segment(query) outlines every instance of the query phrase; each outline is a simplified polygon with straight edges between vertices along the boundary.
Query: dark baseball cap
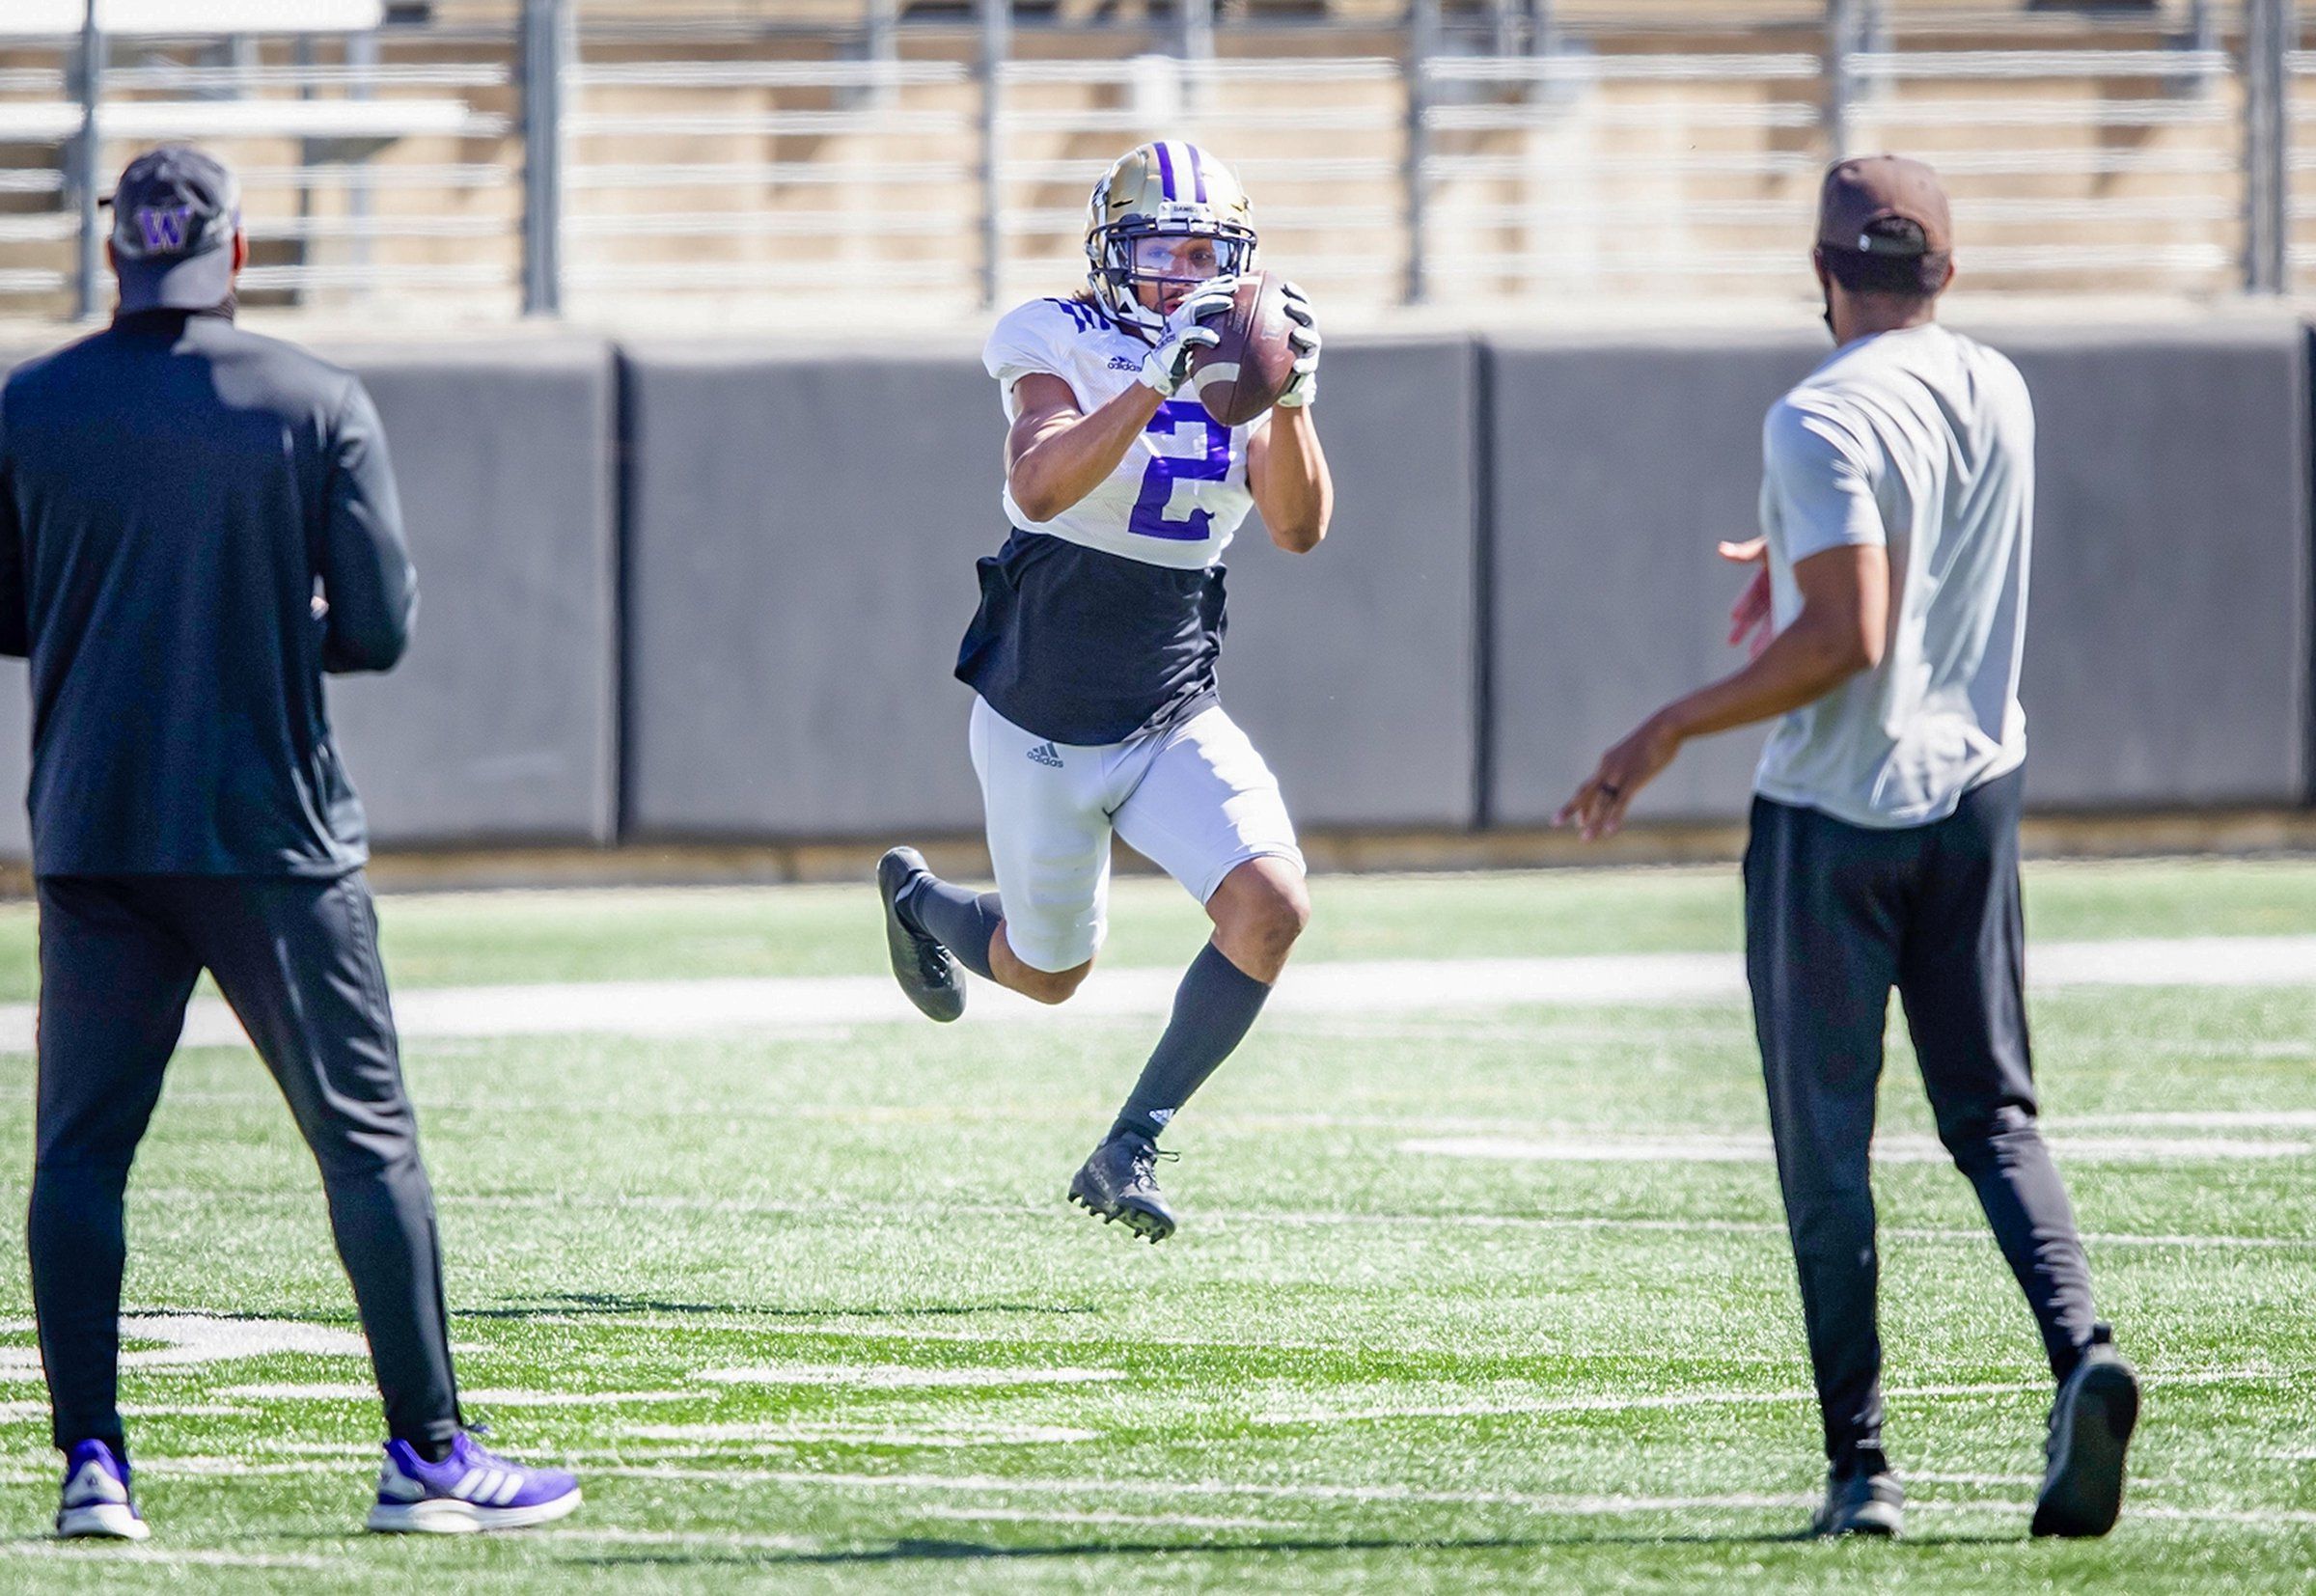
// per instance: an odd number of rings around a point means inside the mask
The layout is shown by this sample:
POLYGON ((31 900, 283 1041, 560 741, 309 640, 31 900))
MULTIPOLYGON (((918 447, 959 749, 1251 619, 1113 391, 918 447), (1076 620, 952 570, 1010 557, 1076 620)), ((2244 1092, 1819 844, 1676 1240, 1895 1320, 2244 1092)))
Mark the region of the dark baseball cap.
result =
POLYGON ((1935 171, 1921 162, 1894 154, 1843 160, 1828 170, 1821 192, 1816 240, 1822 247, 1878 257, 1904 258, 1946 255, 1952 251, 1952 227, 1948 200, 1935 171))
POLYGON ((234 236, 240 228, 239 183, 229 169, 207 153, 187 145, 166 145, 138 155, 124 172, 109 203, 115 211, 111 239, 121 291, 120 308, 125 312, 158 308, 206 309, 222 303, 232 291, 234 236))

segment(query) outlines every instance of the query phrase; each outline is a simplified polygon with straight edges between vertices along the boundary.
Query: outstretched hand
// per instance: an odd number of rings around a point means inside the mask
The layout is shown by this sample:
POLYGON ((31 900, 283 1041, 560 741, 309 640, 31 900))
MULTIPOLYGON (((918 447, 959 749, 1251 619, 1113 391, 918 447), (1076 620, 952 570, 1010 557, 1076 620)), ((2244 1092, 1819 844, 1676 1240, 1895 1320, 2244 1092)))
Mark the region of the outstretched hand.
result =
POLYGON ((1316 395, 1316 375, 1322 343, 1308 297, 1293 282, 1282 284, 1282 309, 1290 325, 1285 336, 1295 357, 1290 377, 1276 403, 1280 408, 1298 408, 1310 404, 1316 395))
POLYGON ((1721 557, 1734 564, 1758 567, 1732 606, 1730 614, 1731 626, 1727 641, 1731 647, 1747 647, 1750 658, 1757 658, 1772 639, 1773 599, 1766 563, 1766 538, 1757 537, 1740 542, 1722 541, 1716 548, 1721 557))
POLYGON ((1597 768, 1555 816, 1555 826, 1576 825, 1587 842, 1612 835, 1619 829, 1629 806, 1640 791, 1670 763, 1680 748, 1681 738, 1663 715, 1653 717, 1604 755, 1597 768))

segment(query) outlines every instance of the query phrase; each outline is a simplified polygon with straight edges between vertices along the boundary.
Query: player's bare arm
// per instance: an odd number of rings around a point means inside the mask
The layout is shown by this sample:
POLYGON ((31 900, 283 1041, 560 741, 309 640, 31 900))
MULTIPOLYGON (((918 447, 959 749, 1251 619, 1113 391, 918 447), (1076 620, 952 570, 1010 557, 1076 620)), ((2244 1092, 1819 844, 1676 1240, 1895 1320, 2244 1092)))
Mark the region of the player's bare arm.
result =
POLYGON ((1290 553, 1307 553, 1316 548, 1326 536, 1333 510, 1334 487, 1328 462, 1308 407, 1277 410, 1270 425, 1253 436, 1248 453, 1249 482, 1258 509, 1275 544, 1290 553))
POLYGON ((1019 409, 1006 439, 1007 486, 1025 514, 1047 522, 1079 503, 1116 470, 1147 427, 1164 399, 1153 388, 1135 382, 1089 414, 1083 413, 1069 385, 1059 376, 1034 371, 1020 378, 1013 393, 1019 409))
POLYGON ((1218 258, 1204 240, 1187 240, 1169 249, 1169 264, 1196 276, 1177 279, 1151 309, 1164 311, 1164 318, 1135 380, 1089 415, 1082 412, 1070 385, 1052 373, 1028 372, 1018 380, 1013 395, 1018 411, 1007 440, 1007 484, 1017 506, 1035 520, 1048 521, 1077 506, 1117 469, 1164 404, 1187 381, 1195 355, 1218 343, 1218 335, 1203 323, 1230 309, 1233 280, 1216 275, 1218 258))
POLYGON ((1758 537, 1739 542, 1723 541, 1717 545, 1717 553, 1727 562, 1751 568, 1751 578, 1731 606, 1728 646, 1748 647, 1749 657, 1757 657, 1774 636, 1772 589, 1767 567, 1767 538, 1758 537))
POLYGON ((1688 739, 1770 719, 1823 698, 1851 677, 1880 665, 1888 633, 1889 573, 1887 550, 1879 545, 1834 547, 1800 561, 1792 568, 1804 604, 1794 622, 1778 632, 1755 657, 1731 675, 1667 704, 1605 755, 1596 770, 1556 817, 1556 825, 1577 824, 1587 840, 1616 832, 1635 795, 1668 765, 1688 739))

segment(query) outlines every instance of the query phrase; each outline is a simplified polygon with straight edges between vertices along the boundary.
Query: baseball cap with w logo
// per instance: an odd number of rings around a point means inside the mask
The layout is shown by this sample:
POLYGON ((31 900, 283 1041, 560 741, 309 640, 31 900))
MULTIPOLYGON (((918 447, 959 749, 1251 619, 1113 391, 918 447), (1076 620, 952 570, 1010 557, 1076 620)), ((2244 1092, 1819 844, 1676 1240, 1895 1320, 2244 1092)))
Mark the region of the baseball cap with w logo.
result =
POLYGON ((223 303, 233 289, 233 238, 240 227, 239 183, 223 164, 194 147, 169 144, 141 154, 126 167, 109 203, 115 211, 111 241, 121 288, 120 310, 126 312, 159 308, 205 309, 223 303))

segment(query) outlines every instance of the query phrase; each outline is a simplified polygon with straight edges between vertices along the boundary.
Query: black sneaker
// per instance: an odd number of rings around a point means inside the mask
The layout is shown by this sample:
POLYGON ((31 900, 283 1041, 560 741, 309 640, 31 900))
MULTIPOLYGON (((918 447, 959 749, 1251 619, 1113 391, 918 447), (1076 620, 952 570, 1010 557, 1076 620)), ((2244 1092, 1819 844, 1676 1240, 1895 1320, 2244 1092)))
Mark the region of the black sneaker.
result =
POLYGON ((917 878, 931 874, 922 855, 913 848, 896 847, 878 861, 877 881, 884 907, 889 950, 894 976, 912 1003, 927 1017, 942 1023, 957 1020, 965 1009, 965 992, 954 960, 937 940, 917 929, 902 917, 897 901, 917 878))
POLYGON ((2140 1394, 2136 1373, 2113 1348, 2111 1327, 2098 1323, 2078 1365, 2059 1389, 2050 1416, 2046 1474, 2030 1527, 2034 1536, 2095 1537, 2109 1533, 2119 1516, 2124 1482, 2126 1450, 2138 1417, 2140 1394))
POLYGON ((1894 1475, 1886 1472, 1829 1478, 1826 1500, 1811 1518, 1810 1532, 1819 1537, 1865 1536, 1889 1538, 1899 1535, 1905 1493, 1894 1475))
POLYGON ((1177 1154, 1159 1151, 1152 1142, 1133 1134, 1119 1134, 1099 1145, 1072 1178, 1067 1197, 1108 1223, 1122 1220, 1134 1233, 1155 1244, 1172 1235, 1178 1221, 1154 1180, 1154 1163, 1161 1158, 1173 1159, 1177 1154))

